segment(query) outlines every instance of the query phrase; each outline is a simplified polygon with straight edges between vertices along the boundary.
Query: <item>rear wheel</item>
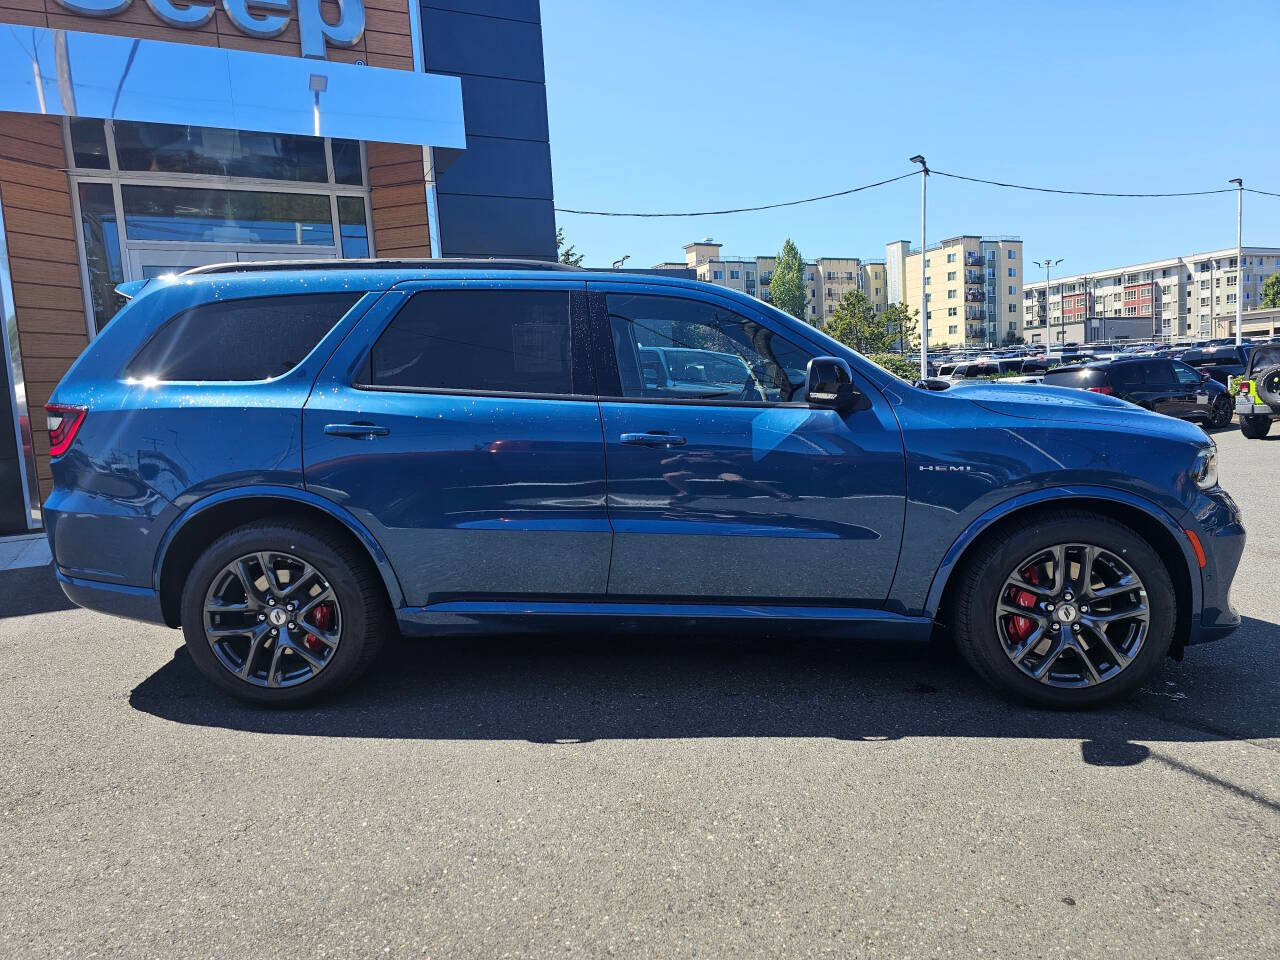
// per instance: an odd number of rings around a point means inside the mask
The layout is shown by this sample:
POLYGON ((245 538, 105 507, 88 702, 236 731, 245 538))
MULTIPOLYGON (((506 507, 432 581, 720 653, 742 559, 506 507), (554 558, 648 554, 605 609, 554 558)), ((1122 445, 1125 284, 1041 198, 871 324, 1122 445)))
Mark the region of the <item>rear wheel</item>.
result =
POLYGON ((303 525, 283 524, 237 528, 212 543, 195 563, 185 585, 182 600, 182 623, 188 651, 203 674, 219 687, 242 699, 269 706, 293 706, 331 693, 353 682, 375 658, 387 628, 384 598, 370 562, 341 539, 303 525))
POLYGON ((1008 529, 981 546, 965 566, 955 594, 955 624, 959 650, 980 675, 1003 692, 1036 705, 1067 709, 1093 706, 1130 696, 1159 668, 1172 643, 1176 610, 1171 579, 1160 557, 1135 531, 1113 520, 1087 512, 1063 511, 1008 529))
POLYGON ((1270 430, 1272 421, 1268 415, 1242 415, 1239 418, 1241 432, 1247 439, 1261 439, 1266 437, 1270 430))

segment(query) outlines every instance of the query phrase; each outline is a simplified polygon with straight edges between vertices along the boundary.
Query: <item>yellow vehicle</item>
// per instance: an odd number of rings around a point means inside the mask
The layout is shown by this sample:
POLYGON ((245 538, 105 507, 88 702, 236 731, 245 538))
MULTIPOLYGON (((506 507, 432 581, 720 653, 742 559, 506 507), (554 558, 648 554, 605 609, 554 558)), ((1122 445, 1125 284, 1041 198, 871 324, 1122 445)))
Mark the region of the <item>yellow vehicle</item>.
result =
POLYGON ((1280 344, 1264 344, 1252 351, 1244 375, 1232 381, 1231 388, 1235 397, 1235 411, 1238 417, 1243 435, 1250 439, 1263 439, 1269 432, 1273 421, 1280 418, 1280 344))

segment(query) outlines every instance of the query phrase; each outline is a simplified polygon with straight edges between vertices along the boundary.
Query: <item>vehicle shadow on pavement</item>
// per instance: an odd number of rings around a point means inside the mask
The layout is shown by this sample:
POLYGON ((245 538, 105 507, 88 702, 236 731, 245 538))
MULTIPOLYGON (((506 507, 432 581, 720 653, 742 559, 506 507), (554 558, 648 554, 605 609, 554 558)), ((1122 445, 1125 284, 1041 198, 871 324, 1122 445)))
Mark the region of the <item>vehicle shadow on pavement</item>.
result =
POLYGON ((1248 619, 1233 639, 1189 650, 1183 664, 1169 663, 1137 699, 1115 708, 1079 713, 1056 713, 1014 705, 989 692, 957 657, 915 643, 797 639, 785 636, 738 636, 609 634, 553 637, 490 637, 389 643, 380 661, 353 690, 331 701, 300 710, 274 711, 244 705, 214 690, 199 674, 184 649, 134 689, 129 702, 136 709, 174 722, 255 732, 313 736, 412 739, 510 739, 557 745, 607 739, 732 737, 819 737, 855 740, 974 737, 1079 739, 1084 762, 1100 766, 1126 766, 1142 762, 1150 753, 1142 741, 1217 741, 1280 736, 1280 626, 1248 619))
POLYGON ((0 571, 0 619, 72 609, 76 607, 63 593, 54 580, 51 566, 46 565, 0 571))

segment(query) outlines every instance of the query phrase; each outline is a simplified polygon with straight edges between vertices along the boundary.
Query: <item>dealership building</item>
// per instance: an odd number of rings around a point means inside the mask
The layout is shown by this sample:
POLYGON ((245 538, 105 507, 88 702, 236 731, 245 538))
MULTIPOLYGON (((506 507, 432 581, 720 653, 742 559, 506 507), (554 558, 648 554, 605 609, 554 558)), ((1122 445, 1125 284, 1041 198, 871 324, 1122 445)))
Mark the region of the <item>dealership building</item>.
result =
POLYGON ((556 252, 539 0, 156 0, 0 0, 0 305, 3 317, 3 360, 0 364, 0 535, 40 528, 39 505, 50 487, 44 404, 71 363, 121 306, 115 285, 212 262, 353 257, 497 256, 554 259, 556 252))

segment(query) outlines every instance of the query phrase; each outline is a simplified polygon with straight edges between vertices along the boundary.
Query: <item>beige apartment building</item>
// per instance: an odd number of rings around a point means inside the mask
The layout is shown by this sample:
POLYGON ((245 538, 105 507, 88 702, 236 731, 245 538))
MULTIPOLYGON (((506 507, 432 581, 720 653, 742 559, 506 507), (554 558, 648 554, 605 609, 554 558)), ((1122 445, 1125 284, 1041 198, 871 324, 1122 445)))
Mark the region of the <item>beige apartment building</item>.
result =
POLYGON ((1267 278, 1280 270, 1280 247, 1243 247, 1240 265, 1235 247, 1086 273, 1029 282, 1023 288, 1023 325, 1028 342, 1052 343, 1073 340, 1070 330, 1083 330, 1085 341, 1100 339, 1107 318, 1133 318, 1148 321, 1140 326, 1142 338, 1174 339, 1224 337, 1233 332, 1238 299, 1243 312, 1244 326, 1249 328, 1249 312, 1260 308, 1262 287, 1267 278))
MULTIPOLYGON (((806 320, 820 327, 834 311, 844 294, 851 291, 862 291, 876 312, 882 312, 889 303, 886 266, 884 262, 845 257, 823 257, 806 263, 805 276, 807 296, 806 320)), ((769 285, 776 266, 776 256, 737 257, 721 255, 722 244, 708 238, 684 246, 685 262, 661 262, 656 268, 686 268, 695 270, 698 280, 740 291, 767 302, 770 300, 769 285)))
POLYGON ((887 243, 885 263, 888 301, 904 303, 927 318, 930 345, 936 347, 999 344, 1022 336, 1024 271, 1022 241, 1015 237, 990 237, 963 235, 929 246, 923 255, 906 241, 887 243), (921 271, 924 270, 926 311, 921 309, 921 271))

